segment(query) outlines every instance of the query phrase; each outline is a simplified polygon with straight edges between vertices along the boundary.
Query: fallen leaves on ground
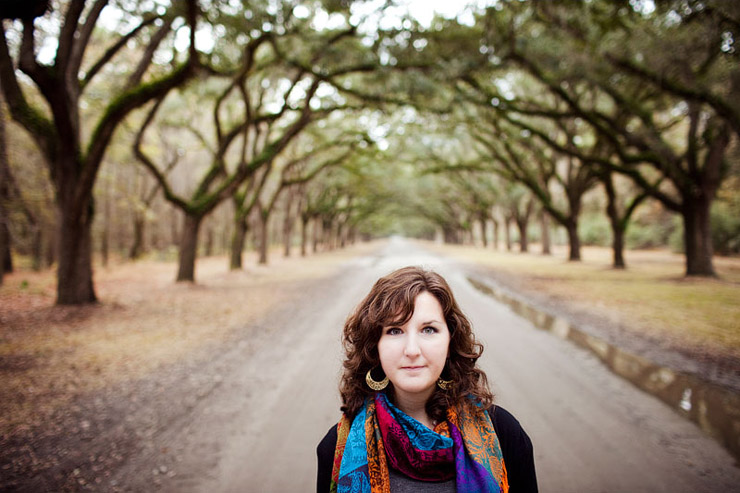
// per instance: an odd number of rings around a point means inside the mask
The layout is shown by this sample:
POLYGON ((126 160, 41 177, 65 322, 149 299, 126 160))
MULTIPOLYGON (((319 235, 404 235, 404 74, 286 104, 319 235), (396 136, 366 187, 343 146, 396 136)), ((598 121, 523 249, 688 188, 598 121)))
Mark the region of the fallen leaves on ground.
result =
POLYGON ((358 244, 345 249, 303 257, 285 258, 275 254, 268 266, 257 266, 255 255, 246 255, 244 270, 228 271, 226 257, 203 258, 197 262, 196 283, 175 283, 176 264, 148 260, 96 268, 95 285, 100 303, 86 306, 55 306, 54 272, 17 272, 7 276, 0 292, 0 378, 3 383, 0 393, 0 435, 7 436, 29 429, 50 417, 56 409, 72 401, 75 396, 97 390, 122 381, 137 379, 153 372, 159 367, 194 355, 226 342, 237 331, 246 330, 304 281, 330 276, 344 261, 374 249, 373 244, 358 244))

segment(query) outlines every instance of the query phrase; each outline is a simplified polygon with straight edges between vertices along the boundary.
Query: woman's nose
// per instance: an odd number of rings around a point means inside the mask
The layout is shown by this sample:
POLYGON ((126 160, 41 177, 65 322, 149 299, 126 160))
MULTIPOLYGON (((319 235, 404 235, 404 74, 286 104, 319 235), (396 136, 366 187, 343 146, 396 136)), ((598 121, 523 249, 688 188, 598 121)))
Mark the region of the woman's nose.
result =
POLYGON ((420 349, 417 338, 414 333, 410 333, 406 339, 404 349, 404 355, 408 357, 414 357, 420 355, 420 349))

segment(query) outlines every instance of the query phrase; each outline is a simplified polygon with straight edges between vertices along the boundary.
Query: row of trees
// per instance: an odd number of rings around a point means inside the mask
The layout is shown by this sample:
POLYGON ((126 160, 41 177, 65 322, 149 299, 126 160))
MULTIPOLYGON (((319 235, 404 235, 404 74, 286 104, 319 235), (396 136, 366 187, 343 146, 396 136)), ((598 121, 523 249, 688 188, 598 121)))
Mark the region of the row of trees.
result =
MULTIPOLYGON (((730 42, 737 33, 738 9, 725 2, 657 2, 654 11, 611 3, 582 4, 578 2, 553 5, 542 1, 522 9, 511 8, 503 15, 491 10, 486 16, 488 45, 508 68, 507 77, 523 83, 512 86, 513 97, 503 94, 500 85, 491 82, 490 73, 470 75, 460 90, 472 100, 491 124, 490 131, 474 135, 490 156, 507 173, 531 189, 551 215, 571 233, 578 216, 580 196, 596 182, 602 182, 609 198, 608 212, 613 230, 615 256, 620 259, 624 230, 634 209, 647 195, 661 202, 666 208, 681 215, 685 232, 686 275, 713 275, 710 209, 718 189, 729 173, 731 141, 737 159, 737 138, 740 134, 740 71, 736 51, 730 42), (569 201, 566 215, 555 207, 546 189, 552 175, 562 184, 569 201), (631 197, 617 197, 612 176, 617 173, 631 178, 637 191, 631 197), (557 163, 567 162, 567 180, 559 179, 558 170, 542 168, 544 162, 557 163), (526 94, 516 90, 531 84, 536 89, 526 94), (525 142, 510 135, 531 135, 525 142), (557 45, 558 57, 551 51, 557 45)), ((571 258, 578 258, 577 241, 571 236, 571 258)))
MULTIPOLYGON (((59 32, 37 32, 37 21, 47 6, 46 2, 12 3, 0 15, 17 21, 3 26, 0 42, 0 79, 11 116, 33 137, 48 166, 58 210, 58 303, 81 303, 94 301, 91 228, 94 215, 94 185, 105 156, 120 125, 128 117, 136 120, 132 146, 134 155, 155 177, 157 188, 186 216, 181 238, 178 280, 193 280, 196 245, 201 222, 217 205, 230 198, 235 205, 235 245, 243 244, 246 218, 255 206, 265 225, 280 191, 306 183, 327 167, 341 165, 371 143, 361 130, 340 125, 318 126, 333 114, 363 109, 326 90, 326 80, 340 80, 381 67, 377 52, 360 44, 354 27, 345 22, 341 29, 315 29, 309 17, 296 15, 294 4, 255 6, 218 3, 205 10, 194 0, 176 1, 164 7, 131 1, 108 7, 107 0, 59 2, 46 16, 59 32), (168 177, 181 159, 186 157, 191 170, 178 172, 198 176, 179 187, 168 177), (217 34, 217 42, 206 54, 197 49, 197 33, 217 34), (37 39, 56 41, 56 50, 51 60, 44 60, 37 39), (107 8, 119 17, 117 26, 107 27, 100 14, 107 8), (170 141, 183 142, 186 131, 197 144, 187 150, 170 141), (33 82, 32 87, 19 77, 22 72, 33 82), (148 107, 144 114, 133 114, 140 107, 148 107), (159 136, 148 136, 154 126, 159 136), (186 45, 177 44, 185 36, 186 45)), ((349 10, 340 8, 335 14, 347 16, 349 10)))
MULTIPOLYGON (((11 116, 33 139, 48 170, 57 217, 24 204, 23 180, 15 179, 6 152, 0 153, 2 219, 13 218, 12 228, 0 227, 0 253, 6 252, 9 236, 35 236, 34 258, 42 258, 40 234, 57 220, 59 228, 50 238, 58 245, 58 303, 82 303, 96 300, 92 277, 93 223, 96 200, 108 220, 123 207, 111 201, 110 187, 130 183, 124 209, 132 210, 130 257, 141 254, 147 220, 155 214, 177 232, 179 248, 178 280, 193 280, 199 234, 207 217, 229 204, 230 268, 240 268, 247 230, 253 224, 262 261, 267 261, 268 225, 277 207, 281 211, 282 237, 289 241, 297 225, 305 252, 309 224, 346 241, 350 231, 374 234, 395 231, 427 236, 437 226, 449 242, 470 238, 471 224, 493 224, 497 244, 499 224, 518 226, 521 249, 526 251, 529 220, 536 213, 546 248, 551 222, 567 231, 571 261, 580 259, 579 219, 585 195, 601 187, 612 232, 615 267, 624 266, 624 234, 639 204, 654 200, 682 217, 687 275, 713 275, 710 209, 726 178, 738 172, 740 66, 735 45, 740 15, 732 2, 664 1, 657 2, 501 1, 459 20, 438 18, 425 27, 409 16, 385 16, 393 5, 360 16, 357 2, 283 0, 263 6, 244 2, 177 0, 162 4, 124 0, 4 2, 0 49, 0 84, 11 116), (98 179, 104 166, 116 177, 113 184, 98 179)), ((0 141, 18 139, 2 118, 0 141)))
MULTIPOLYGON (((624 267, 624 234, 634 211, 649 197, 682 217, 687 275, 714 276, 710 209, 725 179, 738 172, 740 105, 740 68, 735 42, 740 24, 740 7, 729 2, 556 2, 532 1, 528 2, 500 2, 479 13, 472 28, 452 22, 439 24, 444 38, 457 44, 460 55, 455 63, 466 67, 447 80, 433 103, 418 106, 446 116, 439 136, 429 144, 437 149, 423 151, 434 173, 476 172, 480 178, 495 174, 509 183, 524 186, 550 218, 568 232, 571 261, 580 259, 578 224, 584 195, 601 184, 607 199, 606 211, 612 228, 614 265, 624 267), (626 176, 632 186, 616 186, 626 176)), ((472 201, 468 208, 479 215, 490 209, 490 201, 507 202, 502 194, 465 188, 472 201)), ((521 223, 533 209, 527 201, 507 215, 521 223)))

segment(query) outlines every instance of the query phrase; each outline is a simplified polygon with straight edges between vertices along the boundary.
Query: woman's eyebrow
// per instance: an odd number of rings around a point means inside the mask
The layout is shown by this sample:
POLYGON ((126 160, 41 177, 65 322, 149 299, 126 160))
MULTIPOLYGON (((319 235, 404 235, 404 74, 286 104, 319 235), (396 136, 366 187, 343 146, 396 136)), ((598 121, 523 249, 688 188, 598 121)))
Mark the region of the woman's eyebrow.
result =
POLYGON ((444 323, 443 322, 433 319, 422 323, 422 325, 426 325, 435 323, 440 324, 444 323))

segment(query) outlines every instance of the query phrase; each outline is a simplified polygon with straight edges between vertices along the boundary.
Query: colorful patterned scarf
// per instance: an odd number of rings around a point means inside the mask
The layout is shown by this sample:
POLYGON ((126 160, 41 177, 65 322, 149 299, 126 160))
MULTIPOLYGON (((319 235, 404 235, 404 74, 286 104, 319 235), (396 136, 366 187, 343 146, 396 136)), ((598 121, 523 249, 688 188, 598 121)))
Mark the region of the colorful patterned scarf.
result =
POLYGON ((391 404, 383 393, 376 393, 374 398, 367 399, 363 408, 352 421, 343 416, 338 425, 338 437, 332 473, 331 493, 390 493, 389 466, 409 477, 423 481, 443 481, 455 478, 458 492, 508 492, 507 476, 499 443, 488 412, 479 407, 463 406, 459 409, 448 409, 447 420, 431 430, 391 404))

